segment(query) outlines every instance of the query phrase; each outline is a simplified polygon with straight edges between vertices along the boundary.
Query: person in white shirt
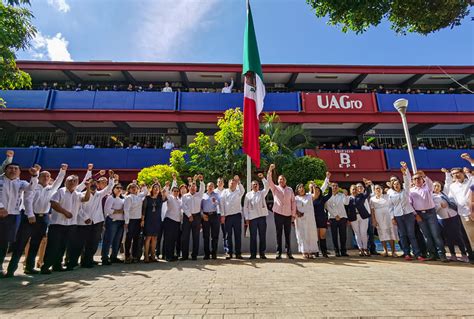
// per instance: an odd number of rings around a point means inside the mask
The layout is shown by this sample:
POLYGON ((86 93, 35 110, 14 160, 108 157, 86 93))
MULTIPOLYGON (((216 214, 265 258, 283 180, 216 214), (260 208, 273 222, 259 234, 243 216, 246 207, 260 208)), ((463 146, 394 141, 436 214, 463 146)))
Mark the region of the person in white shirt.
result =
POLYGON ((245 193, 245 189, 240 182, 240 178, 237 175, 229 181, 229 188, 224 191, 220 198, 221 210, 221 223, 225 224, 228 246, 228 252, 225 259, 229 259, 233 258, 234 247, 232 235, 234 234, 236 259, 243 259, 241 252, 242 221, 242 208, 241 201, 242 197, 245 193))
MULTIPOLYGON (((224 229, 225 225, 220 223, 220 196, 218 192, 222 193, 224 189, 223 186, 223 181, 221 178, 217 180, 221 186, 221 190, 215 188, 214 183, 210 182, 207 185, 207 191, 202 198, 201 204, 202 218, 201 216, 203 234, 204 248, 204 260, 212 259, 217 259, 217 251, 219 236, 219 228, 224 229)), ((226 242, 224 237, 224 250, 227 254, 226 242)))
POLYGON ((403 176, 403 189, 399 180, 394 180, 391 184, 392 191, 389 194, 390 214, 392 217, 392 221, 398 228, 401 244, 404 254, 405 260, 410 261, 413 259, 410 253, 410 245, 412 249, 416 259, 420 261, 426 260, 421 255, 421 253, 415 233, 415 225, 416 221, 415 216, 415 211, 410 202, 410 189, 411 181, 406 167, 402 167, 401 169, 403 176))
MULTIPOLYGON (((228 252, 228 245, 226 237, 225 227, 225 223, 220 223, 220 221, 221 213, 219 209, 218 213, 219 217, 220 230, 222 233, 223 241, 224 253, 227 254, 228 252)), ((217 186, 214 191, 218 196, 220 200, 220 198, 223 193, 225 189, 225 183, 223 178, 219 177, 216 184, 217 186)), ((219 232, 218 228, 217 230, 217 234, 219 232)))
POLYGON ((105 225, 105 229, 103 237, 102 249, 101 253, 102 265, 110 265, 113 263, 121 263, 122 261, 117 257, 119 252, 124 230, 124 198, 122 194, 122 188, 121 184, 117 183, 112 187, 112 194, 106 198, 104 207, 105 225), (110 259, 109 257, 110 249, 111 250, 110 259))
POLYGON ((132 183, 127 186, 127 194, 124 201, 124 210, 125 230, 126 234, 124 247, 125 251, 125 263, 138 262, 141 256, 139 250, 142 214, 142 206, 144 198, 148 195, 148 191, 145 185, 143 184, 139 194, 139 188, 136 183, 132 183))
POLYGON ((303 183, 296 186, 296 194, 295 199, 297 212, 296 213, 297 217, 295 221, 295 230, 298 246, 298 250, 302 253, 304 258, 309 259, 311 255, 319 252, 318 243, 318 233, 316 225, 312 195, 311 193, 306 193, 303 183))
POLYGON ((365 143, 361 146, 361 150, 373 150, 373 147, 369 145, 369 143, 367 142, 363 142, 365 143))
MULTIPOLYGON (((63 271, 62 262, 64 253, 68 248, 68 254, 71 255, 70 246, 70 242, 76 234, 77 217, 79 212, 80 206, 82 202, 87 202, 90 197, 90 183, 88 180, 85 184, 87 191, 83 194, 76 190, 79 183, 78 175, 71 175, 66 178, 65 186, 57 190, 52 196, 50 201, 52 210, 51 213, 50 224, 48 232, 48 240, 45 254, 44 263, 41 269, 41 274, 51 274, 50 266, 53 266, 53 271, 63 271)), ((72 270, 74 266, 68 259, 67 269, 72 270)))
POLYGON ((25 274, 37 274, 40 272, 34 269, 36 256, 42 239, 46 235, 46 231, 48 226, 48 218, 50 207, 50 201, 52 196, 61 186, 65 176, 68 165, 63 163, 56 179, 50 186, 51 174, 47 171, 43 171, 39 174, 37 186, 33 189, 25 192, 25 214, 22 214, 20 226, 17 236, 8 268, 8 273, 14 274, 18 266, 18 264, 28 242, 30 242, 24 269, 25 274))
POLYGON ((163 145, 163 148, 169 150, 173 149, 175 146, 170 137, 167 137, 167 138, 163 145))
POLYGON ((418 150, 427 150, 427 148, 424 143, 420 143, 419 148, 418 146, 418 150))
POLYGON ((95 149, 95 146, 91 140, 89 140, 87 144, 84 145, 84 149, 95 149))
POLYGON ((343 194, 339 192, 339 185, 334 182, 331 184, 332 190, 332 197, 328 199, 325 206, 327 211, 328 211, 331 230, 332 240, 335 251, 335 257, 348 257, 346 246, 347 234, 347 214, 345 206, 349 204, 350 198, 349 198, 347 190, 343 190, 343 194))
POLYGON ((194 175, 193 182, 189 188, 189 192, 183 195, 181 199, 182 201, 183 217, 181 239, 181 260, 187 260, 189 257, 189 245, 191 232, 192 232, 193 244, 191 257, 196 261, 199 250, 199 244, 201 220, 201 203, 206 187, 203 181, 203 175, 194 175), (199 192, 197 192, 197 188, 196 181, 199 180, 199 192))
POLYGON ((244 207, 243 207, 245 223, 250 229, 250 252, 251 254, 249 259, 256 259, 257 253, 257 234, 259 239, 259 255, 261 259, 266 259, 265 250, 266 252, 266 234, 267 226, 266 219, 268 215, 268 210, 265 199, 269 191, 268 182, 264 177, 263 173, 259 173, 258 176, 262 181, 264 187, 262 191, 259 188, 259 184, 257 180, 252 181, 251 186, 251 191, 246 194, 244 201, 244 207))
POLYGON ((94 256, 98 248, 103 229, 104 217, 102 206, 103 199, 110 194, 115 182, 114 178, 115 174, 112 170, 109 170, 109 176, 108 183, 106 177, 101 177, 98 181, 92 180, 90 186, 90 197, 89 201, 82 203, 79 212, 77 222, 77 236, 72 240, 71 249, 72 253, 69 257, 72 265, 77 266, 79 256, 81 256, 81 268, 92 268, 94 265, 94 256), (105 179, 105 186, 100 180, 105 179))
MULTIPOLYGON (((26 191, 30 191, 35 188, 38 182, 38 173, 40 170, 40 166, 38 165, 29 169, 29 171, 31 178, 30 182, 20 180, 20 166, 15 163, 11 163, 6 165, 4 174, 0 175, 0 277, 10 277, 14 275, 11 272, 3 273, 3 264, 7 251, 9 243, 15 242, 17 223, 20 213, 21 196, 26 191)), ((32 223, 36 220, 29 211, 28 214, 28 221, 32 223)))
POLYGON ((461 253, 461 257, 459 261, 465 262, 469 262, 469 259, 467 255, 466 246, 462 237, 462 229, 461 231, 462 224, 458 216, 457 204, 442 191, 442 185, 437 181, 433 183, 433 199, 438 219, 439 222, 442 228, 442 233, 445 241, 450 251, 450 257, 447 258, 451 261, 458 261, 456 254, 455 247, 453 246, 457 245, 461 253))
POLYGON ((173 92, 172 88, 169 83, 170 82, 165 82, 165 86, 162 88, 162 92, 170 93, 173 92))
MULTIPOLYGON (((376 247, 374 239, 374 227, 375 227, 372 222, 372 218, 369 218, 368 223, 367 233, 368 239, 367 247, 370 252, 371 255, 381 255, 376 251, 376 247)), ((361 183, 356 183, 358 195, 364 192, 365 188, 363 184, 361 183)), ((371 212, 370 203, 369 205, 370 198, 366 200, 365 199, 364 206, 368 213, 370 214, 371 212)), ((373 184, 372 186, 371 191, 373 191, 373 184)))
POLYGON ((384 251, 383 256, 388 258, 388 252, 387 243, 390 243, 392 257, 397 257, 395 245, 395 241, 398 240, 398 236, 396 226, 392 222, 392 217, 390 214, 390 210, 389 195, 383 193, 383 188, 379 185, 374 185, 374 193, 370 199, 370 206, 372 214, 372 225, 377 228, 378 235, 383 247, 384 251))
POLYGON ((224 87, 223 87, 221 92, 226 94, 231 93, 232 93, 232 89, 234 84, 233 78, 231 78, 231 82, 230 86, 227 82, 224 83, 224 87))
POLYGON ((71 148, 76 149, 82 149, 83 147, 81 141, 77 141, 77 143, 71 148))
POLYGON ((177 261, 177 257, 175 254, 175 249, 178 238, 182 216, 182 205, 181 200, 179 196, 179 188, 176 186, 172 186, 170 195, 167 191, 166 197, 167 199, 167 209, 165 214, 163 223, 164 231, 164 243, 165 257, 166 261, 170 262, 177 261))

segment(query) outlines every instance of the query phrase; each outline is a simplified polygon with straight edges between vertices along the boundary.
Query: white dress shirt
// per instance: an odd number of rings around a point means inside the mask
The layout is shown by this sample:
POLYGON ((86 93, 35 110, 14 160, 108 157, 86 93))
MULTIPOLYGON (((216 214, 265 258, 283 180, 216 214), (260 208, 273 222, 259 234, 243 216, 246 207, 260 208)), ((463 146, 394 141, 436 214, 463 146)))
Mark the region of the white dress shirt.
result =
POLYGON ((169 150, 174 148, 175 146, 173 142, 172 141, 168 141, 163 144, 163 148, 169 150))
POLYGON ((201 201, 203 198, 205 187, 205 185, 203 181, 201 181, 199 187, 199 191, 193 194, 189 193, 189 192, 182 196, 182 209, 184 214, 189 217, 193 214, 200 213, 201 209, 201 201))
POLYGON ((61 169, 53 184, 43 187, 42 185, 38 184, 33 190, 25 192, 25 206, 28 217, 32 217, 35 214, 41 215, 42 214, 49 214, 51 205, 50 202, 51 198, 56 191, 60 188, 64 179, 66 171, 61 169))
POLYGON ((263 190, 260 190, 256 192, 252 190, 246 194, 244 201, 244 205, 243 209, 244 213, 244 220, 252 220, 257 218, 266 216, 268 215, 268 211, 265 198, 269 191, 268 182, 264 177, 262 180, 264 186, 263 190))
POLYGON ((125 224, 129 224, 130 219, 141 219, 142 215, 142 209, 143 201, 147 194, 147 190, 145 189, 137 195, 133 194, 130 194, 125 197, 124 204, 124 216, 125 224))
POLYGON ((222 88, 222 91, 220 92, 225 93, 232 93, 232 89, 234 84, 233 80, 231 80, 231 84, 229 86, 222 88))
POLYGON ((328 210, 329 218, 331 219, 335 219, 337 215, 340 218, 347 218, 347 214, 345 209, 345 205, 349 205, 350 197, 346 195, 341 193, 337 193, 337 194, 331 196, 325 205, 327 212, 328 210))
POLYGON ((403 174, 403 189, 399 192, 394 191, 389 193, 390 212, 391 216, 395 217, 399 217, 408 214, 414 213, 415 211, 410 202, 410 179, 408 174, 403 174))
POLYGON ((450 208, 447 202, 443 199, 441 194, 437 194, 433 193, 433 200, 435 204, 435 207, 438 219, 445 219, 449 218, 454 217, 459 214, 458 213, 458 212, 450 208), (444 209, 441 205, 448 205, 444 209))
POLYGON ((109 178, 109 181, 107 187, 101 190, 98 190, 93 193, 91 192, 89 201, 81 204, 77 221, 77 224, 82 226, 87 225, 85 222, 86 220, 90 219, 91 221, 90 225, 99 223, 104 221, 104 215, 102 207, 102 202, 104 197, 111 193, 115 183, 113 178, 109 178))
POLYGON ((124 198, 118 197, 113 197, 113 195, 109 195, 111 196, 108 196, 104 205, 104 213, 105 217, 109 217, 110 218, 114 221, 120 221, 124 220, 124 214, 122 213, 118 214, 118 213, 113 214, 115 210, 122 210, 124 207, 124 198))
POLYGON ((181 222, 182 218, 182 203, 180 198, 176 197, 173 195, 167 195, 167 209, 164 218, 169 218, 177 222, 181 222))
POLYGON ((82 199, 84 195, 76 190, 72 192, 68 191, 66 187, 62 187, 53 194, 51 198, 51 202, 55 202, 59 204, 62 208, 66 210, 72 214, 72 218, 67 218, 62 214, 53 209, 51 211, 50 224, 69 226, 77 225, 77 218, 82 199))
POLYGON ((242 212, 241 198, 245 194, 245 190, 241 183, 239 183, 235 190, 227 189, 222 193, 220 202, 221 206, 221 212, 222 216, 228 216, 237 214, 242 212))
MULTIPOLYGON (((18 178, 12 180, 8 178, 3 174, 0 177, 0 208, 6 209, 9 215, 20 215, 20 207, 22 204, 22 196, 25 191, 30 192, 37 187, 38 179, 36 176, 31 178, 30 182, 25 181, 18 178)), ((30 212, 28 216, 30 217, 33 214, 30 212)))
POLYGON ((163 87, 162 90, 162 92, 170 93, 173 92, 172 87, 163 87))
POLYGON ((471 192, 470 188, 474 183, 474 176, 469 176, 461 183, 457 181, 454 183, 452 177, 448 171, 446 174, 445 186, 444 191, 449 197, 454 199, 458 207, 458 213, 465 218, 469 218, 471 213, 470 208, 470 201, 472 190, 471 192))

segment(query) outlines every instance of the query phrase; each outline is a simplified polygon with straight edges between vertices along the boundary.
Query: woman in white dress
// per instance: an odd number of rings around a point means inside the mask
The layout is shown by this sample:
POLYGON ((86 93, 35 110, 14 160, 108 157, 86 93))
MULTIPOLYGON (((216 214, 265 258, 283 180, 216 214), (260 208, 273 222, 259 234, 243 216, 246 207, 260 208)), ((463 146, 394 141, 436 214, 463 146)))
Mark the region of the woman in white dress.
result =
POLYGON ((296 193, 295 200, 296 204, 297 216, 295 223, 296 236, 298 245, 299 252, 303 253, 304 258, 310 258, 311 255, 319 252, 318 243, 318 236, 314 212, 313 202, 311 193, 306 193, 303 184, 299 184, 296 188, 296 193))
POLYGON ((398 237, 396 227, 392 222, 393 217, 390 213, 390 206, 389 197, 387 194, 383 194, 383 189, 380 185, 376 185, 374 195, 370 199, 370 205, 372 213, 372 223, 377 229, 378 234, 384 250, 383 256, 388 257, 388 253, 387 242, 391 243, 390 244, 392 257, 398 257, 396 253, 395 244, 395 240, 398 240, 398 237))

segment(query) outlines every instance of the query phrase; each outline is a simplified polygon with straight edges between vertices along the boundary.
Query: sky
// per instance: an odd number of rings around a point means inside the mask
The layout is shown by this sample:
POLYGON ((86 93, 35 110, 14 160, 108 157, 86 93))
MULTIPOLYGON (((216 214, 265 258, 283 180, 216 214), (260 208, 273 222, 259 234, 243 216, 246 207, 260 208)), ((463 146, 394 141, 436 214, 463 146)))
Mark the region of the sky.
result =
MULTIPOLYGON (((200 63, 242 63, 242 45, 245 22, 245 0, 32 0, 32 8, 38 33, 29 50, 16 53, 20 60, 91 61, 95 60, 118 61, 177 62, 200 63)), ((327 25, 327 19, 316 18, 305 0, 253 0, 251 3, 262 64, 342 64, 365 65, 474 65, 474 21, 470 21, 474 11, 463 21, 462 25, 453 29, 448 28, 427 36, 411 34, 405 36, 395 34, 387 21, 361 35, 342 32, 340 27, 327 25)))

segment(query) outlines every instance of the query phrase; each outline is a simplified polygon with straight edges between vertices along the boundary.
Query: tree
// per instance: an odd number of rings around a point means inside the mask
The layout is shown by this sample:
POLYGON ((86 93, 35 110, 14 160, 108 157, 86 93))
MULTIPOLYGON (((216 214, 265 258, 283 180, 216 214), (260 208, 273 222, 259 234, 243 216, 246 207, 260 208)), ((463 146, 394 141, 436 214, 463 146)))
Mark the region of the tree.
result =
POLYGON ((172 175, 176 173, 177 177, 178 185, 182 183, 182 181, 179 176, 179 172, 172 167, 168 165, 154 165, 154 166, 143 168, 138 174, 137 181, 140 183, 144 183, 147 185, 153 184, 155 180, 158 180, 161 186, 165 186, 166 181, 172 181, 173 179, 172 175))
POLYGON ((295 159, 282 167, 282 174, 286 177, 288 185, 294 189, 301 182, 304 186, 308 181, 324 179, 327 169, 326 165, 324 161, 318 158, 308 156, 304 156, 295 159))
POLYGON ((30 46, 30 42, 36 34, 36 29, 31 22, 33 15, 30 10, 21 5, 29 5, 29 0, 9 0, 7 1, 0 1, 0 89, 14 89, 27 88, 31 87, 31 77, 25 72, 18 69, 15 61, 16 57, 15 52, 19 50, 25 50, 30 46))
POLYGON ((333 25, 342 25, 342 31, 346 33, 349 29, 359 34, 367 31, 369 27, 379 25, 383 19, 387 19, 391 24, 392 29, 399 34, 414 33, 419 33, 425 35, 442 29, 448 27, 454 27, 460 25, 462 19, 469 14, 468 6, 469 1, 465 0, 363 0, 357 1, 353 0, 306 0, 313 10, 318 18, 329 16, 328 24, 333 25))

